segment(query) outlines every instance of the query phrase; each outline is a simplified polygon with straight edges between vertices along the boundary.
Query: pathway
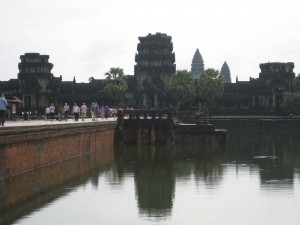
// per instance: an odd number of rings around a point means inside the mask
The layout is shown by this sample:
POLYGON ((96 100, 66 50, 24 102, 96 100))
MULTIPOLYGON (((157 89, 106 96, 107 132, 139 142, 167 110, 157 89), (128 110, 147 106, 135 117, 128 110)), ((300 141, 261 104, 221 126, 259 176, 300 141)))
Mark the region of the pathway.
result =
MULTIPOLYGON (((89 123, 93 122, 91 118, 86 118, 84 122, 80 119, 77 121, 70 119, 67 121, 60 121, 56 120, 52 121, 48 120, 31 120, 27 121, 21 120, 14 121, 6 120, 4 126, 0 126, 0 130, 1 128, 10 127, 18 127, 31 126, 35 126, 61 124, 66 124, 85 123, 89 123)), ((99 123, 107 121, 116 121, 116 118, 109 118, 107 119, 97 119, 99 120, 94 122, 96 123, 99 123)))

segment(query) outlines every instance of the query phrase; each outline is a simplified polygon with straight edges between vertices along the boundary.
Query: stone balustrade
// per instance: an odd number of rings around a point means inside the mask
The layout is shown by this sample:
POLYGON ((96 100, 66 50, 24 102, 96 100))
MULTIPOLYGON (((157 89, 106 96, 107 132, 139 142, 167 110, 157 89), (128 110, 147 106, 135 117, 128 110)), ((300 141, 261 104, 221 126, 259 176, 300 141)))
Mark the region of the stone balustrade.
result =
POLYGON ((117 113, 118 119, 128 119, 132 120, 147 119, 171 119, 174 117, 174 113, 173 109, 169 108, 166 108, 162 109, 118 109, 117 113))

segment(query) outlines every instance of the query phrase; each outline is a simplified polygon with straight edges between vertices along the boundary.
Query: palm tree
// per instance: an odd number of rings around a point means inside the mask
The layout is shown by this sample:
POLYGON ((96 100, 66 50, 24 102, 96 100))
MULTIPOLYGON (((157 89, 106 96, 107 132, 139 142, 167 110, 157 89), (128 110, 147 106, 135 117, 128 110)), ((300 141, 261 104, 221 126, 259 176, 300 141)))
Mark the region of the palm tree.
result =
POLYGON ((170 93, 173 98, 175 105, 176 110, 178 110, 181 105, 185 103, 192 103, 194 99, 195 95, 195 91, 196 89, 193 77, 191 73, 186 70, 178 70, 176 74, 173 75, 170 87, 170 93))
POLYGON ((216 97, 222 95, 224 88, 223 76, 221 75, 220 75, 219 71, 211 68, 209 68, 204 71, 199 80, 199 93, 201 97, 204 102, 203 111, 204 109, 207 113, 208 112, 208 108, 212 105, 216 97))
POLYGON ((105 85, 104 90, 108 92, 113 99, 114 101, 114 106, 116 103, 123 103, 124 97, 124 93, 126 92, 127 88, 126 76, 124 74, 123 69, 116 67, 118 68, 110 68, 110 71, 105 73, 106 77, 105 85))

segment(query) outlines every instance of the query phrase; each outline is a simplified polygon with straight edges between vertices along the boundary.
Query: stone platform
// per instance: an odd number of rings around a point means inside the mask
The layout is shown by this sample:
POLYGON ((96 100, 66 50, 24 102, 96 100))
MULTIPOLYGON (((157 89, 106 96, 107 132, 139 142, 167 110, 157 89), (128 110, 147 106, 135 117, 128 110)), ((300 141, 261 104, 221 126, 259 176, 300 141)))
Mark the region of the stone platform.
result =
POLYGON ((80 156, 89 153, 100 151, 113 151, 116 123, 116 121, 112 118, 105 120, 99 120, 93 123, 90 118, 85 121, 71 121, 66 122, 52 121, 23 121, 9 122, 5 123, 6 126, 0 128, 0 179, 4 177, 10 176, 29 171, 65 160, 80 156))

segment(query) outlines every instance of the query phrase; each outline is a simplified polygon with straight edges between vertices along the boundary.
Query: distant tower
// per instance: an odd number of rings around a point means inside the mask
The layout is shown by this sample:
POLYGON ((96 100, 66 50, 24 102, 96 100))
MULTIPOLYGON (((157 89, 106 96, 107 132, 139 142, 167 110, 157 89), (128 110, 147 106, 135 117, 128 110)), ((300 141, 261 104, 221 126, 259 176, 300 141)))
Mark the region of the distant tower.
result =
POLYGON ((227 61, 225 61, 221 69, 221 70, 220 74, 222 75, 224 79, 224 83, 231 83, 231 75, 230 70, 226 62, 227 61))
POLYGON ((197 48, 192 60, 191 68, 191 72, 193 76, 194 79, 199 79, 201 75, 204 71, 204 64, 203 59, 200 53, 198 48, 197 48))
POLYGON ((145 37, 139 37, 140 42, 137 46, 137 53, 135 59, 136 64, 134 68, 134 72, 135 78, 137 82, 139 92, 136 93, 137 106, 148 107, 159 107, 167 105, 167 91, 169 86, 171 82, 172 75, 176 72, 175 55, 173 48, 172 37, 162 33, 157 33, 155 34, 149 34, 145 37))

